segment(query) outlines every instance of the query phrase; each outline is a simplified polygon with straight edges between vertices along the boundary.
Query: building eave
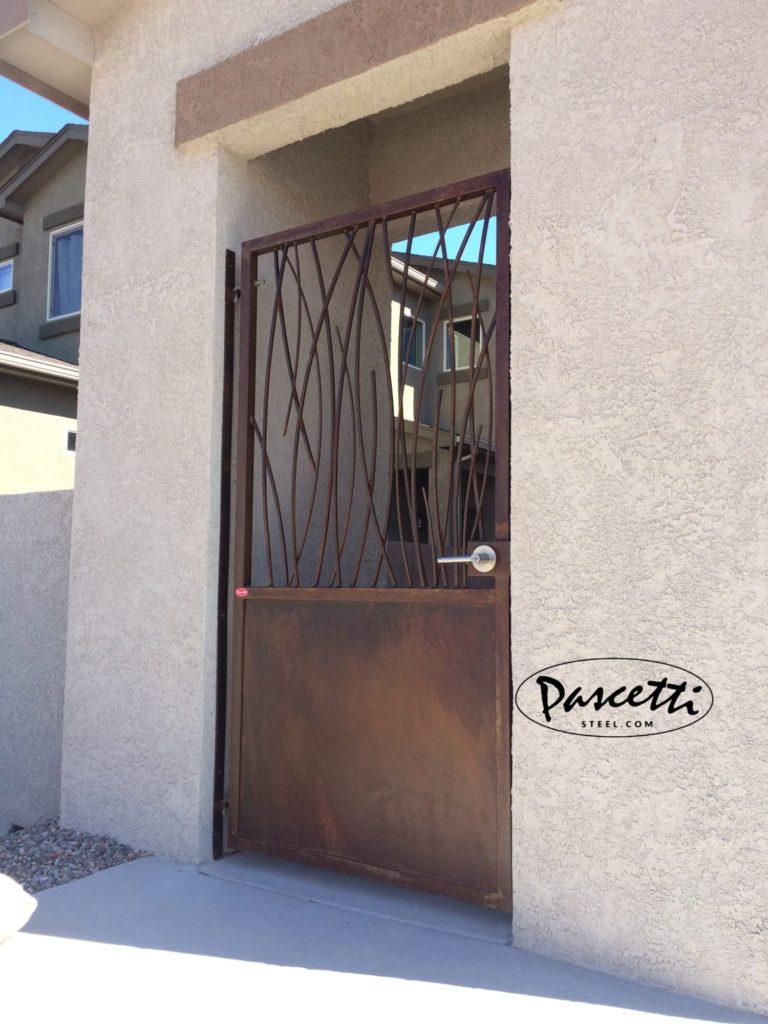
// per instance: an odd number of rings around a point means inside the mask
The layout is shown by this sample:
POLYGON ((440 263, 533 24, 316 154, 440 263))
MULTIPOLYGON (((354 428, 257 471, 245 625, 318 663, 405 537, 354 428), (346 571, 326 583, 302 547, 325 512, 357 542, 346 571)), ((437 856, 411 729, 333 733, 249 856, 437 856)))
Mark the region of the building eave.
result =
POLYGON ((0 74, 60 105, 78 115, 87 118, 89 103, 94 47, 92 29, 111 16, 126 0, 3 0, 0 10, 0 74))
POLYGON ((79 381, 79 366, 48 357, 39 355, 27 350, 10 351, 8 346, 3 346, 0 350, 0 373, 10 375, 34 379, 73 388, 77 388, 79 381))

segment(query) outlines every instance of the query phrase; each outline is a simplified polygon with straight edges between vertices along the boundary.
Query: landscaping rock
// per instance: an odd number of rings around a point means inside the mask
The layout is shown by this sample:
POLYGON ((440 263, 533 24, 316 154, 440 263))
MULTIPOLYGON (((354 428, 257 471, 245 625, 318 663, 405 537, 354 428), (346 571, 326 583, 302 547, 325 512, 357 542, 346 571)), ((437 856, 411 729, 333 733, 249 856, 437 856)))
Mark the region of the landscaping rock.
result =
POLYGON ((106 836, 96 836, 69 829, 60 828, 56 820, 52 819, 32 826, 14 831, 0 838, 0 870, 20 884, 29 893, 34 893, 87 876, 95 872, 147 855, 106 836))

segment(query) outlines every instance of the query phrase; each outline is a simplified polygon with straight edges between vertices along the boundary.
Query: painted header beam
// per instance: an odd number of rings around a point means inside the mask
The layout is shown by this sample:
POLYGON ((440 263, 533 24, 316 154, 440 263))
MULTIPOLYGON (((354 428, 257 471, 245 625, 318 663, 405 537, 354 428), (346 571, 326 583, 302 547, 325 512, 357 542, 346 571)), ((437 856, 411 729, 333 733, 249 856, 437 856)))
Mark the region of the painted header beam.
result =
POLYGON ((350 0, 315 17, 178 82, 175 137, 177 145, 208 141, 252 157, 309 135, 366 115, 365 105, 386 109, 412 97, 400 97, 397 82, 407 77, 401 88, 418 92, 418 80, 425 79, 424 93, 434 91, 436 73, 446 86, 491 69, 508 59, 508 19, 532 0, 475 0, 471 3, 440 0, 415 5, 408 0, 350 0), (322 105, 327 123, 313 109, 313 99, 322 105))

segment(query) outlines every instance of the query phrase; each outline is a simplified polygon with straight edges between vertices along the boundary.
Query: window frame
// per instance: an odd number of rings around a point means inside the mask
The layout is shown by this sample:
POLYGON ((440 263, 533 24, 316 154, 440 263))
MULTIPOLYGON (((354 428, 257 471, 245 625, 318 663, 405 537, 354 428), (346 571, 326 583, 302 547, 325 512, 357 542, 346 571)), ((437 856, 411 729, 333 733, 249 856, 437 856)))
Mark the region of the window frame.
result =
POLYGON ((46 322, 55 322, 71 316, 78 316, 82 310, 82 292, 79 309, 53 316, 51 312, 52 292, 54 261, 54 239, 60 235, 71 233, 78 229, 84 229, 84 220, 80 219, 50 230, 49 234, 48 255, 48 283, 46 305, 46 322))
POLYGON ((11 268, 11 280, 9 286, 6 288, 0 288, 0 294, 8 291, 12 291, 14 286, 13 283, 15 274, 14 257, 7 258, 9 259, 0 260, 0 269, 8 264, 11 268))
POLYGON ((453 325, 464 322, 470 322, 476 318, 478 326, 478 334, 477 339, 481 351, 484 341, 484 331, 479 316, 476 317, 471 314, 460 316, 443 320, 443 372, 449 372, 453 370, 457 372, 466 369, 473 369, 472 365, 452 367, 449 359, 450 351, 449 325, 453 325))
POLYGON ((420 372, 424 369, 424 365, 426 358, 426 341, 427 337, 426 320, 421 317, 415 317, 406 311, 403 312, 403 329, 405 326, 405 319, 410 320, 414 324, 421 324, 423 329, 422 341, 423 341, 422 361, 421 366, 410 362, 410 357, 413 353, 413 346, 411 346, 411 351, 409 355, 409 361, 405 363, 403 349, 403 342, 402 331, 400 340, 401 352, 401 360, 408 369, 414 370, 420 372))

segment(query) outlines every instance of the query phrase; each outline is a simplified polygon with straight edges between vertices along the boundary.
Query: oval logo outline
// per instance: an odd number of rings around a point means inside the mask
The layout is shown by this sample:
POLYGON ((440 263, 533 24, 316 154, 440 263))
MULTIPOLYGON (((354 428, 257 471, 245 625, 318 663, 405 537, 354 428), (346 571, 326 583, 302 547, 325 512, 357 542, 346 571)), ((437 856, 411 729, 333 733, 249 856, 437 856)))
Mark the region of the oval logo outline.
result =
POLYGON ((528 720, 541 727, 561 734, 593 738, 644 738, 676 732, 699 723, 710 713, 714 705, 714 694, 709 684, 699 675, 674 664, 645 658, 613 657, 575 659, 548 666, 529 675, 516 687, 514 699, 515 708, 528 720), (652 665, 674 670, 680 672, 702 684, 709 696, 709 705, 706 711, 683 725, 676 725, 672 728, 649 731, 616 733, 584 732, 556 727, 532 717, 521 705, 519 701, 520 692, 527 683, 555 669, 573 665, 597 662, 618 662, 618 661, 652 665))

